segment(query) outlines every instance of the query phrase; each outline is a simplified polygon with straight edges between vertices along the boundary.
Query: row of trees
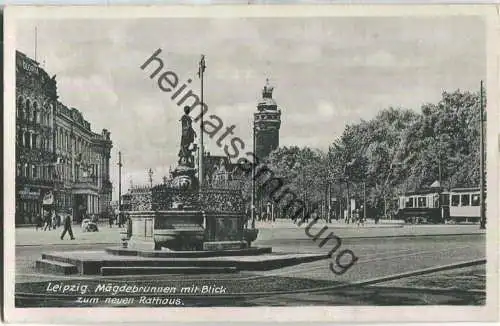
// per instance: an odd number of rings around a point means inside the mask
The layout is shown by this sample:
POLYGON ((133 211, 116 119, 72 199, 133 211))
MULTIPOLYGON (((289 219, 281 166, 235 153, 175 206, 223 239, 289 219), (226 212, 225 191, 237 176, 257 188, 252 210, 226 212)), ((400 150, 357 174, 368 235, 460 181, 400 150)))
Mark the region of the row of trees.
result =
POLYGON ((480 132, 480 93, 456 91, 452 93, 444 92, 440 101, 436 104, 425 104, 421 106, 421 112, 400 108, 389 108, 380 112, 374 119, 353 124, 347 125, 341 136, 330 145, 327 152, 307 147, 283 147, 274 151, 265 163, 298 197, 308 203, 326 203, 329 197, 362 199, 365 190, 367 205, 375 215, 383 216, 389 203, 400 194, 411 190, 427 187, 436 180, 440 180, 443 187, 455 187, 478 186, 480 174, 479 166, 480 132))

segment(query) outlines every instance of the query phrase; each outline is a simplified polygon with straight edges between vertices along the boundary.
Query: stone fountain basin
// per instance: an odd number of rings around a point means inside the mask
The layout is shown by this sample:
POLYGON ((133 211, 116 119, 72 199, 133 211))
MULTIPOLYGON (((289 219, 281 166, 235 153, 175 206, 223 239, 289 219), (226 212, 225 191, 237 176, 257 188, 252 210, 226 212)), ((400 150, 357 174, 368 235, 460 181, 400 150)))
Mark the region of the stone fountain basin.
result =
POLYGON ((203 225, 203 215, 201 211, 197 210, 169 210, 165 211, 155 211, 153 236, 156 249, 162 247, 171 248, 197 248, 201 246, 204 238, 205 232, 203 225))

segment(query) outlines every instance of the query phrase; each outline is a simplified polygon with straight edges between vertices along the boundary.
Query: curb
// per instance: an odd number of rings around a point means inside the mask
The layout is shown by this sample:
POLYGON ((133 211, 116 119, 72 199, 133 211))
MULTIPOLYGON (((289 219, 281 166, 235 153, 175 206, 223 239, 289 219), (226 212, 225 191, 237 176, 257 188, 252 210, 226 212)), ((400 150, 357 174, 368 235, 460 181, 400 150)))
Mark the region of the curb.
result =
POLYGON ((70 246, 83 245, 118 245, 121 243, 113 242, 94 242, 84 243, 73 242, 69 243, 49 243, 29 244, 15 244, 16 247, 28 247, 43 246, 47 245, 58 246, 62 246, 67 245, 65 246, 72 245, 70 246))
MULTIPOLYGON (((342 239, 342 240, 347 239, 361 239, 392 238, 410 238, 425 237, 448 236, 461 236, 480 235, 484 235, 487 233, 458 233, 456 234, 434 234, 412 235, 389 235, 367 236, 363 236, 357 237, 353 236, 343 237, 338 237, 342 239)), ((303 240, 307 240, 312 239, 307 236, 303 238, 281 238, 259 239, 255 241, 263 241, 278 240, 276 241, 285 240, 297 240, 295 241, 303 240)))

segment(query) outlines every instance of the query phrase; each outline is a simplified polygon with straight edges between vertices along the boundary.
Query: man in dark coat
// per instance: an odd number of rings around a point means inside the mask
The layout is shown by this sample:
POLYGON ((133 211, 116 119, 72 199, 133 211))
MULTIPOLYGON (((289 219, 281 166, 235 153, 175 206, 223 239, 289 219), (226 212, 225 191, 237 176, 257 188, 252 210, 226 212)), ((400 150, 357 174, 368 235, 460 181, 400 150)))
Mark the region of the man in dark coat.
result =
POLYGON ((66 217, 65 215, 63 223, 64 225, 64 229, 60 237, 62 241, 65 235, 67 231, 68 232, 71 238, 71 240, 73 240, 75 239, 73 235, 72 228, 72 219, 71 214, 66 214, 66 217))

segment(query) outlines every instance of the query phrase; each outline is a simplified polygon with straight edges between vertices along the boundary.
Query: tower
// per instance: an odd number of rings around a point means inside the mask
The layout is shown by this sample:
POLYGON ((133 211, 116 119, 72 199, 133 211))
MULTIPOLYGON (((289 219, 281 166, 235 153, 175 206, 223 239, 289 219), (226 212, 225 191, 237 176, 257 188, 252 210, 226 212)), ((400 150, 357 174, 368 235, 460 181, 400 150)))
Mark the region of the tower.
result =
POLYGON ((254 113, 255 143, 255 154, 258 159, 261 160, 265 158, 274 150, 279 147, 279 131, 281 123, 281 110, 279 110, 275 101, 272 97, 273 87, 269 85, 269 81, 268 78, 262 92, 262 97, 257 106, 258 111, 254 113))

